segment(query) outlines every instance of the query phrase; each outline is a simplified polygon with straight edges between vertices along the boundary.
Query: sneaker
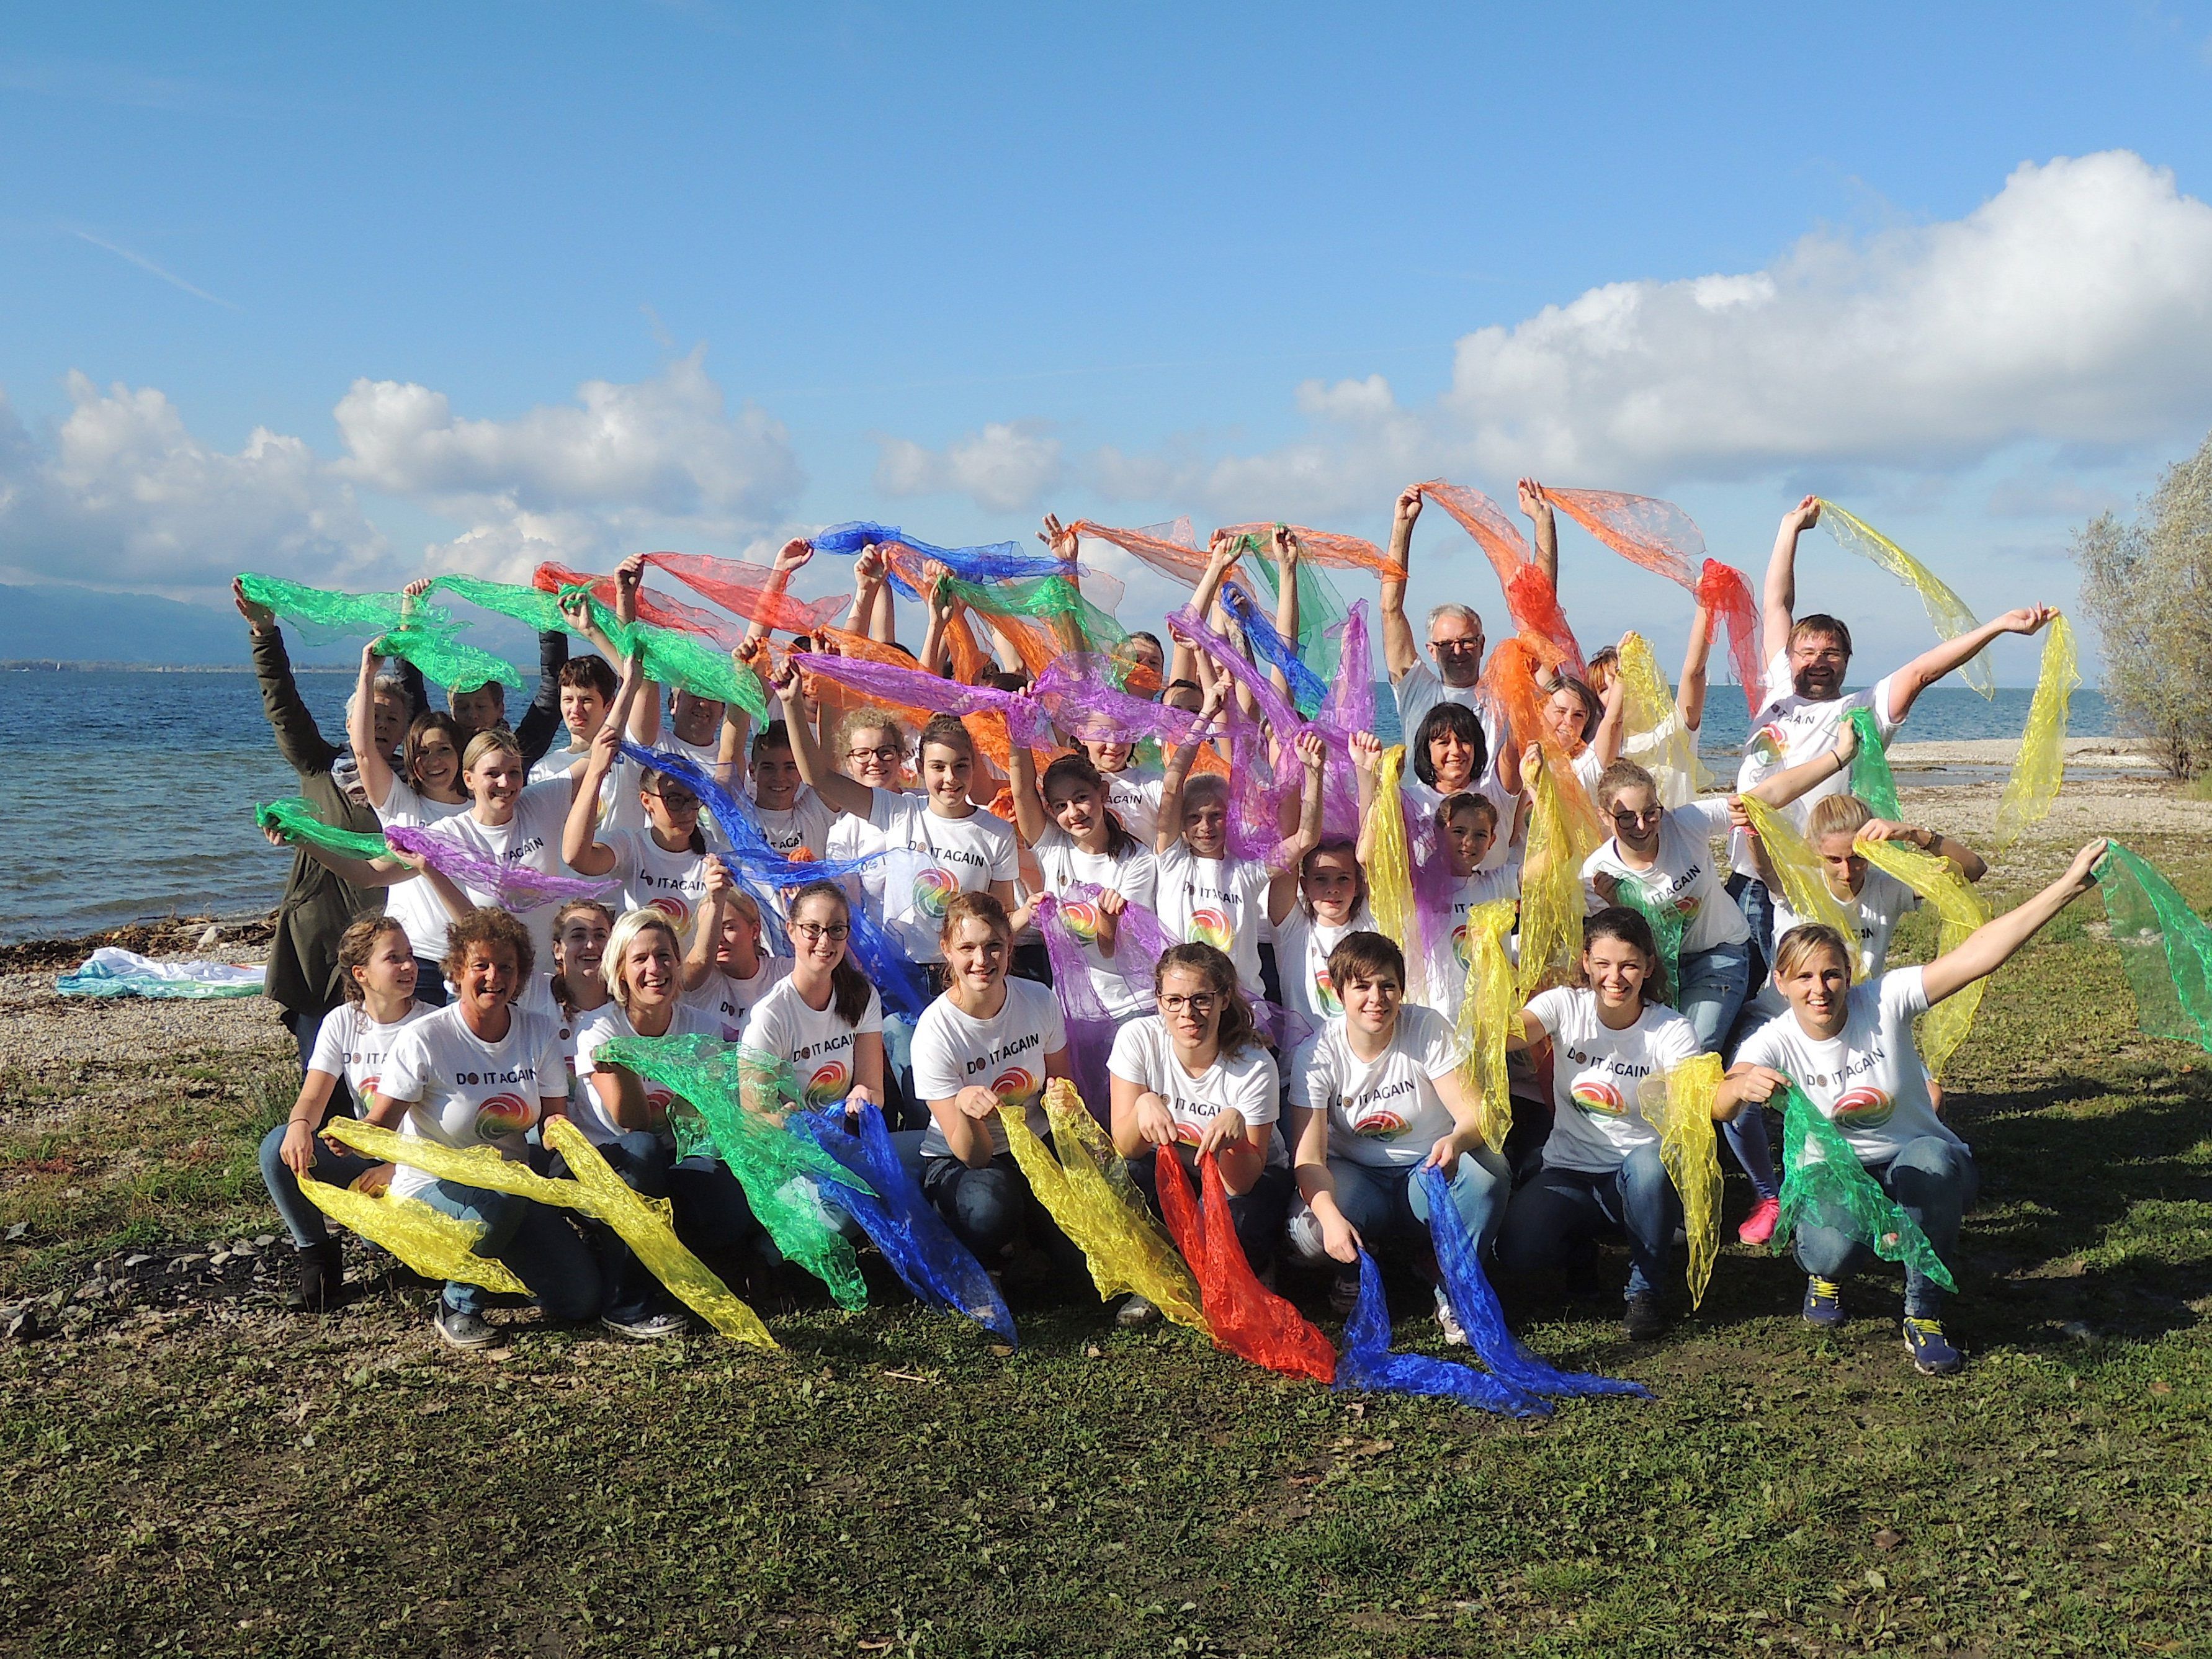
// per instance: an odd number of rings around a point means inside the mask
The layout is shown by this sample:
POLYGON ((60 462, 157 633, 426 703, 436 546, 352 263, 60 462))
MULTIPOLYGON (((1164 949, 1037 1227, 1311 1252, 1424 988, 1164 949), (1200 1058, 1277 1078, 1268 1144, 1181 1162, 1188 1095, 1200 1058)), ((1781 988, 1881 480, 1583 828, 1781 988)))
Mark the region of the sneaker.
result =
POLYGON ((1838 1283, 1815 1276, 1809 1276, 1801 1313, 1805 1322, 1818 1328, 1832 1328, 1844 1322, 1844 1312, 1838 1283))
POLYGON ((1938 1319, 1908 1316, 1903 1319, 1902 1328, 1905 1345, 1920 1374, 1932 1376, 1951 1375, 1961 1370, 1964 1358, 1948 1339, 1938 1319))
POLYGON ((1468 1337, 1449 1304, 1445 1291, 1440 1285, 1433 1288, 1437 1322, 1446 1346, 1464 1346, 1468 1345, 1468 1337))
POLYGON ((1340 1316, 1348 1317, 1356 1310, 1359 1298, 1361 1280, 1358 1272, 1355 1269, 1348 1272, 1338 1272, 1332 1279, 1328 1293, 1328 1302, 1332 1311, 1340 1316))
POLYGON ((1656 1291, 1645 1290, 1634 1292, 1626 1298, 1624 1311, 1624 1328, 1626 1337, 1632 1341, 1655 1340, 1664 1334, 1669 1325, 1656 1291))
POLYGON ((454 1308, 442 1303, 434 1322, 437 1333, 449 1346, 464 1351, 480 1349, 492 1345, 499 1340, 498 1329, 475 1312, 454 1308))
POLYGON ((611 1316, 603 1316, 600 1322, 605 1329, 633 1340, 653 1341, 676 1337, 684 1330, 686 1322, 681 1316, 672 1311, 650 1312, 630 1320, 618 1320, 611 1316))
POLYGON ((1763 1246, 1770 1242, 1778 1223, 1780 1206, 1778 1198, 1761 1198, 1737 1231, 1740 1241, 1748 1245, 1763 1246))
POLYGON ((1142 1295, 1133 1293, 1128 1295, 1115 1313, 1115 1322, 1118 1328, 1132 1329, 1146 1328, 1158 1323, 1162 1316, 1154 1304, 1142 1295))

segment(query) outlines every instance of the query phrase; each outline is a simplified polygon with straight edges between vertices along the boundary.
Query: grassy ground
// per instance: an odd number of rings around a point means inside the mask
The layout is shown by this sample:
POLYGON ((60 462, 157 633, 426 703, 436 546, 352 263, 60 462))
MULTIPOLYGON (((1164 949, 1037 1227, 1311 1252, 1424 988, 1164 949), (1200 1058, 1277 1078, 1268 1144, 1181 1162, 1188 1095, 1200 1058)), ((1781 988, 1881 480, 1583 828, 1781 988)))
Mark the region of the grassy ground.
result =
MULTIPOLYGON (((255 1297, 105 1314, 71 1334, 0 1351, 0 1474, 11 1546, 0 1566, 0 1653, 698 1654, 702 1653, 1166 1654, 2202 1653, 2212 1650, 2212 1070, 2193 1049, 2142 1038, 2093 898, 1999 977, 1951 1077, 1951 1109, 1982 1163, 1984 1200, 1967 1226, 1953 1328, 1972 1357, 1959 1379, 1917 1378, 1899 1347, 1894 1278, 1861 1280, 1848 1326, 1821 1337, 1795 1317, 1802 1281, 1787 1263, 1729 1246, 1704 1310, 1656 1347, 1629 1350, 1606 1299, 1549 1311, 1524 1334, 1554 1361, 1638 1376, 1657 1401, 1566 1402, 1549 1422, 1510 1422, 1428 1401, 1344 1397, 1255 1371, 1179 1333, 1119 1334, 1095 1303, 1024 1308, 1018 1353, 906 1305, 779 1319, 785 1353, 763 1356, 701 1338, 648 1352, 525 1325, 494 1358, 456 1358, 426 1339, 423 1290, 387 1287, 328 1321, 289 1318, 255 1297)), ((268 1231, 250 1152, 266 1091, 250 1055, 159 1061, 213 1091, 185 1099, 133 1062, 70 1085, 10 1074, 0 1215, 33 1224, 0 1264, 0 1296, 63 1287, 112 1246, 268 1231)), ((2212 897, 2212 860, 2196 842, 2140 842, 2200 905, 2212 897)), ((1407 1298, 1400 1340, 1429 1345, 1433 1330, 1407 1298)))

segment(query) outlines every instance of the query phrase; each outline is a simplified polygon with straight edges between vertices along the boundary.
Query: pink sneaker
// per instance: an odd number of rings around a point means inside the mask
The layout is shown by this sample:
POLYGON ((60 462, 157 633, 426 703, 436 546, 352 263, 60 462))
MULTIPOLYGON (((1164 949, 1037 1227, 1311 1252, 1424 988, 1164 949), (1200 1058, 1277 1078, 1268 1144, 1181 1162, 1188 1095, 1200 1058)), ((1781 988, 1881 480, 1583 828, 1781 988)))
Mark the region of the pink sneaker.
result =
POLYGON ((1778 1222, 1780 1205, 1778 1198, 1761 1199, 1738 1229, 1738 1238, 1746 1244, 1759 1246, 1766 1244, 1771 1238, 1778 1222))

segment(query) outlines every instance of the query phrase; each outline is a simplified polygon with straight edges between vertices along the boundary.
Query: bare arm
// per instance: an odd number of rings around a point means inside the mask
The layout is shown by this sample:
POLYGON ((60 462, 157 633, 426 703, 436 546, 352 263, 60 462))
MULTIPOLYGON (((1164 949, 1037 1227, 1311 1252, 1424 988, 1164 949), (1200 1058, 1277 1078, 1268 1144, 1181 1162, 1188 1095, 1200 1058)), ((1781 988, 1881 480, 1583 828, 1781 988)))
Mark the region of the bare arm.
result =
POLYGON ((830 766, 817 732, 805 718, 799 671, 787 665, 775 690, 781 700, 794 757, 803 779, 832 810, 864 819, 870 817, 873 803, 872 790, 830 766))
POLYGON ((957 594, 946 584, 944 568, 933 561, 924 567, 924 597, 930 612, 918 664, 924 672, 947 677, 951 672, 950 630, 960 604, 957 594))
MULTIPOLYGON (((746 774, 746 743, 751 716, 734 701, 725 701, 719 732, 714 775, 718 786, 734 792, 741 787, 746 774)), ((753 672, 743 646, 732 652, 733 662, 741 672, 753 672)), ((764 651, 755 655, 764 657, 764 651)))
POLYGON ((380 809, 389 798, 394 776, 388 759, 374 741, 374 679, 382 659, 374 650, 379 641, 371 641, 362 650, 357 688, 349 712, 348 738, 371 808, 380 809))
POLYGON ((1379 768, 1383 749, 1379 740, 1370 732, 1353 732, 1349 741, 1350 755, 1358 786, 1358 826, 1355 857, 1364 869, 1370 860, 1372 836, 1370 828, 1371 812, 1379 793, 1379 768))
POLYGON ((1556 591, 1559 570, 1559 548, 1556 512, 1540 483, 1526 477, 1517 482, 1517 495, 1521 511, 1533 520, 1534 530, 1534 562, 1556 591))
POLYGON ((1937 645, 1890 677, 1889 720, 1892 725, 1903 721, 1921 692, 1968 661, 1993 639, 2008 632, 2029 636, 2043 629, 2057 612, 2049 606, 2033 605, 2013 610, 1972 631, 1937 645))
POLYGON ((1624 738, 1626 682, 1617 672, 1610 680, 1601 699, 1602 710, 1600 721, 1591 740, 1591 747, 1601 766, 1609 766, 1620 757, 1624 738))
POLYGON ((1284 869, 1271 876, 1267 901, 1270 922, 1279 923, 1286 918, 1297 895, 1298 874, 1306 856, 1322 843, 1323 820, 1323 790, 1327 754, 1325 744, 1318 733, 1310 730, 1301 732, 1294 744, 1303 770, 1298 818, 1284 869))
POLYGON ((1709 607, 1701 602, 1695 607, 1676 697, 1683 727, 1691 732, 1699 730, 1708 684, 1708 666, 1713 633, 1713 617, 1709 607))
POLYGON ((1793 624, 1796 592, 1794 560, 1801 532, 1818 523, 1819 498, 1809 495, 1783 516, 1765 579, 1762 605, 1762 623, 1765 640, 1769 652, 1784 649, 1793 624))
POLYGON ((1017 832, 1024 847, 1034 847, 1049 826, 1049 819, 1039 793, 1033 756, 1024 744, 1010 744, 1008 777, 1017 832))
POLYGON ((865 548, 855 559, 855 592, 849 625, 852 630, 884 644, 896 645, 896 606, 887 579, 889 561, 879 547, 865 548))
POLYGON ((2085 844, 2063 876, 2020 906, 1984 923, 1954 949, 1936 958, 1923 969, 1924 992, 1931 1006, 1959 992, 1972 982, 1996 971, 2069 903, 2094 884, 2094 869, 2107 845, 2101 838, 2085 844))
POLYGON ((1847 724, 1839 729, 1835 744, 1826 752, 1771 776, 1741 793, 1778 810, 1795 801, 1819 785, 1848 770, 1856 752, 1859 740, 1856 728, 1847 724))
MULTIPOLYGON (((763 618, 773 612, 784 595, 792 574, 811 559, 813 550, 810 542, 795 537, 781 547, 771 567, 770 577, 763 587, 761 608, 763 618)), ((749 641, 765 641, 772 629, 767 621, 757 618, 750 622, 746 637, 749 641)))
POLYGON ((1198 722, 1192 727, 1191 742, 1176 746, 1164 767, 1162 796, 1157 817, 1155 851, 1164 854, 1182 839, 1182 799, 1188 773, 1208 728, 1219 714, 1225 698, 1221 681, 1217 680, 1209 690, 1198 722))
MULTIPOLYGON (((1385 580, 1381 585, 1380 605, 1385 661, 1389 678, 1395 685, 1419 659, 1418 647, 1405 610, 1407 580, 1385 580)), ((1413 530, 1424 501, 1417 486, 1402 491, 1396 501, 1389 556, 1390 562, 1410 574, 1410 546, 1413 530)))
POLYGON ((1987 873, 1986 861, 1971 847, 1935 830, 1877 818, 1871 820, 1858 830, 1856 839, 1861 842, 1897 842, 1948 860, 1969 884, 1980 882, 1987 873))
POLYGON ((602 788, 618 760, 621 732, 641 684, 636 659, 627 662, 615 702, 593 739, 580 782, 574 787, 562 834, 562 856, 569 868, 584 876, 603 876, 612 871, 617 860, 614 848, 595 838, 602 788))
MULTIPOLYGON (((1274 532, 1274 552, 1277 563, 1279 587, 1274 627, 1290 651, 1298 650, 1300 620, 1297 574, 1302 551, 1297 538, 1283 526, 1274 532)), ((1279 665, 1271 668, 1270 683, 1286 703, 1292 701, 1287 676, 1279 665)))

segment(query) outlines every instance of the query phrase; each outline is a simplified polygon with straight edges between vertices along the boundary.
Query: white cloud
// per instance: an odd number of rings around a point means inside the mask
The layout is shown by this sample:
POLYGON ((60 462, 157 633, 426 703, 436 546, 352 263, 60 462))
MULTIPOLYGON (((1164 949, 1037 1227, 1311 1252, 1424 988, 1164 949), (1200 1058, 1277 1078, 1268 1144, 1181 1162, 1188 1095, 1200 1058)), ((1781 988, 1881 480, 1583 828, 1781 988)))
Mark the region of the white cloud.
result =
POLYGON ((878 489, 893 496, 964 494, 986 511, 1014 512, 1034 509, 1066 474, 1061 445, 1045 422, 1019 421, 991 424, 936 452, 908 440, 881 438, 874 482, 878 489))
POLYGON ((1187 441, 1146 455, 1106 447, 1082 459, 1080 475, 1107 498, 1198 507, 1223 517, 1369 510, 1406 482, 1438 473, 1498 483, 1528 471, 1565 483, 1650 489, 1686 480, 1743 478, 1803 467, 1951 473, 2019 442, 2112 447, 2158 441, 2212 417, 2212 205, 2179 192, 2172 174, 2124 150, 2019 167, 1997 194, 1963 218, 1861 236, 1816 231, 1764 270, 1607 283, 1511 325, 1480 328, 1455 342, 1449 389, 1420 406, 1401 405, 1382 376, 1298 386, 1294 400, 1313 430, 1276 449, 1241 456, 1187 441))
POLYGON ((191 434, 175 406, 158 390, 114 385, 104 390, 74 372, 65 382, 73 407, 46 444, 35 441, 0 392, 0 539, 16 568, 98 585, 125 585, 175 591, 208 586, 246 566, 337 582, 379 566, 386 553, 384 541, 362 513, 350 487, 329 471, 302 441, 257 427, 237 453, 226 453, 191 434))

